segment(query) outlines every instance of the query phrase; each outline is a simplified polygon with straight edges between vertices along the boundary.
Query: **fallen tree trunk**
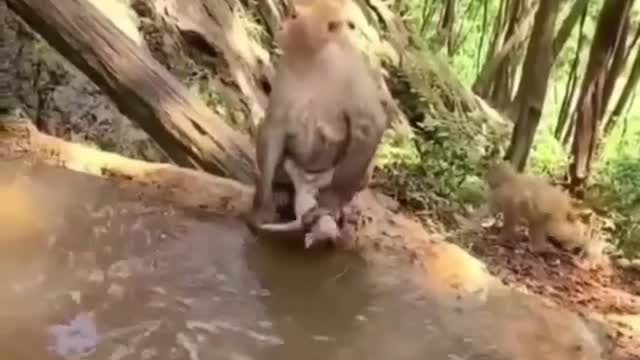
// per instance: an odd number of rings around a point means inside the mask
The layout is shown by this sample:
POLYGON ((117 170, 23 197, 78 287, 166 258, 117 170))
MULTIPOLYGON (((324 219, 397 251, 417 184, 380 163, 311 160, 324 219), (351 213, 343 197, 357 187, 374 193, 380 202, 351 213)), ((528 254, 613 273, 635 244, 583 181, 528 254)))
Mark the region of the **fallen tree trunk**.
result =
POLYGON ((139 124, 159 145, 173 161, 182 166, 201 168, 212 173, 231 177, 245 183, 252 183, 255 175, 252 165, 253 152, 248 137, 234 131, 221 119, 207 108, 203 102, 195 98, 160 64, 147 53, 143 51, 87 1, 79 0, 8 0, 8 5, 14 11, 49 43, 100 87, 115 103, 123 114, 139 124))

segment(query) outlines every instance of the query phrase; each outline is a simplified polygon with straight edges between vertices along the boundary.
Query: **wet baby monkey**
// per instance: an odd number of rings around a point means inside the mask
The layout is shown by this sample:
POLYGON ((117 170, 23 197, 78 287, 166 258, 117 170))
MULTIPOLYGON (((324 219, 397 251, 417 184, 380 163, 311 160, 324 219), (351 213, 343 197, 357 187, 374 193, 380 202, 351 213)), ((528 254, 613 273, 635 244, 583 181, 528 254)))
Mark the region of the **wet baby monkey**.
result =
POLYGON ((316 201, 305 214, 296 213, 298 220, 312 218, 310 227, 315 238, 328 237, 335 241, 338 236, 336 219, 346 204, 368 184, 371 163, 387 125, 387 117, 382 104, 381 93, 374 75, 362 54, 350 42, 348 30, 352 25, 346 17, 344 0, 309 0, 302 4, 295 4, 288 17, 284 20, 276 39, 282 51, 273 83, 265 118, 258 127, 256 143, 258 178, 249 223, 257 229, 276 220, 273 192, 274 183, 292 183, 291 169, 323 180, 302 189, 316 189, 301 195, 308 200, 316 201), (316 222, 322 229, 313 230, 316 222), (289 161, 288 170, 283 167, 289 161))
POLYGON ((516 227, 523 223, 527 225, 529 232, 531 251, 538 254, 555 252, 553 245, 548 241, 548 237, 552 238, 564 248, 568 250, 573 250, 577 248, 584 248, 588 245, 589 239, 585 225, 580 220, 577 211, 573 206, 569 195, 559 188, 553 186, 542 178, 518 173, 508 162, 502 162, 492 166, 486 174, 486 180, 488 187, 489 208, 492 213, 502 212, 504 221, 501 237, 507 239, 517 237, 516 227))
POLYGON ((316 198, 320 189, 330 184, 335 169, 331 169, 324 172, 315 174, 307 173, 296 165, 293 159, 287 158, 284 162, 284 168, 293 183, 295 194, 294 207, 296 219, 287 223, 266 223, 261 225, 261 229, 274 232, 305 230, 305 248, 308 248, 318 241, 338 239, 341 235, 335 219, 331 214, 318 207, 318 202, 316 198))

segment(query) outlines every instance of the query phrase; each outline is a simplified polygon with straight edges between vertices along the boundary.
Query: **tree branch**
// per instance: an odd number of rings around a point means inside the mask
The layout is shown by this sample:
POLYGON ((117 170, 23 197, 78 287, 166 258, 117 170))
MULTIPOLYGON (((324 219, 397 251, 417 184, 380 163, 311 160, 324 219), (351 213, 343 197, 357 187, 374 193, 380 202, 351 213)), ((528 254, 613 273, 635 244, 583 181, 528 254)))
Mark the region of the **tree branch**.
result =
POLYGON ((182 166, 201 168, 212 173, 231 177, 245 183, 251 183, 254 177, 252 148, 248 137, 235 132, 221 119, 208 109, 204 103, 190 95, 185 87, 147 53, 140 48, 86 0, 8 0, 9 7, 14 11, 57 50, 95 82, 116 104, 121 112, 137 123, 154 139, 173 161, 182 166))

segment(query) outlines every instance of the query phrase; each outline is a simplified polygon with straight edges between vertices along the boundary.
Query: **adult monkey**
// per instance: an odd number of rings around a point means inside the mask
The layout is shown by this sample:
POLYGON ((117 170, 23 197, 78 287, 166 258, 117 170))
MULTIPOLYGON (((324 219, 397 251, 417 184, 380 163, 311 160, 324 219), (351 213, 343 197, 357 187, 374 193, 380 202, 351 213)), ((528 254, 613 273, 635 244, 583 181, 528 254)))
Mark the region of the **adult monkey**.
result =
POLYGON ((334 169, 330 184, 319 191, 317 213, 329 213, 336 217, 344 205, 351 201, 354 195, 367 186, 371 171, 371 163, 388 122, 377 83, 364 57, 350 42, 346 28, 354 25, 346 18, 344 0, 309 0, 302 4, 295 4, 276 37, 282 52, 273 83, 265 118, 258 128, 256 145, 258 173, 258 179, 249 221, 254 227, 275 220, 273 185, 277 174, 285 174, 281 170, 285 157, 292 159, 299 168, 309 173, 316 173, 334 169))

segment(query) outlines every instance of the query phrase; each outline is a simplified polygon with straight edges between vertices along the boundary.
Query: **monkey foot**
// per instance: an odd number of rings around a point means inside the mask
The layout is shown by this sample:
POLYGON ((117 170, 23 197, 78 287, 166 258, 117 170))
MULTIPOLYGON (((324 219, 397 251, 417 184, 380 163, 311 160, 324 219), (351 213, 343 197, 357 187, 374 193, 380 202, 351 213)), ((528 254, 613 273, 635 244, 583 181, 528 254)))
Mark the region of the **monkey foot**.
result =
POLYGON ((260 225, 267 223, 272 223, 276 221, 276 211, 275 206, 271 205, 261 209, 254 209, 249 212, 245 217, 246 222, 252 232, 256 232, 260 230, 260 225))
POLYGON ((530 249, 534 254, 541 255, 546 255, 557 254, 557 249, 551 244, 547 242, 542 242, 540 243, 533 243, 530 245, 530 249))
POLYGON ((334 240, 334 244, 336 248, 343 249, 350 249, 354 247, 355 243, 355 231, 353 227, 348 224, 344 224, 340 231, 340 236, 334 240))

